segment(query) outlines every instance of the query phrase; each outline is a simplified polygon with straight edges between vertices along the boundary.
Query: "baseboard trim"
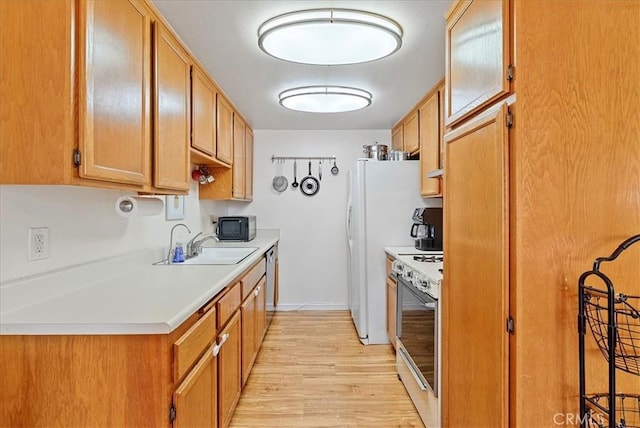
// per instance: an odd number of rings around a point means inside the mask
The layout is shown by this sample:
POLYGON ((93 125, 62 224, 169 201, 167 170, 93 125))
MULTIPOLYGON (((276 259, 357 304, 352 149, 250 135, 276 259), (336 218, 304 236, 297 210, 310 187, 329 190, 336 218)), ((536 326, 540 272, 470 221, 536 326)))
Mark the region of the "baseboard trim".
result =
MULTIPOLYGON (((312 303, 300 303, 298 304, 278 304, 276 310, 284 312, 289 311, 319 311, 342 310, 349 310, 348 305, 338 304, 312 303)), ((267 305, 267 310, 272 310, 273 306, 267 305)))

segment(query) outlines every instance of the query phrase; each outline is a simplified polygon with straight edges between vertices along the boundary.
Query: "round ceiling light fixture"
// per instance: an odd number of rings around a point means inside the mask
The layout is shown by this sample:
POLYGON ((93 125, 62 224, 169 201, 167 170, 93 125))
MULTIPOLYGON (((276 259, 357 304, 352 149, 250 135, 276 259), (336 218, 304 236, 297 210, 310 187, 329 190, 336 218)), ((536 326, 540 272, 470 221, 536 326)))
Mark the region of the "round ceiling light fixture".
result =
POLYGON ((310 86, 294 88, 283 91, 279 95, 279 102, 282 106, 292 110, 317 113, 335 113, 353 111, 368 107, 372 101, 372 93, 358 88, 339 86, 325 86, 310 86))
POLYGON ((346 9, 326 8, 328 9, 314 9, 292 12, 277 16, 263 23, 258 30, 258 45, 266 53, 277 58, 292 62, 316 65, 339 65, 361 63, 376 60, 390 55, 401 47, 403 32, 401 26, 390 18, 370 12, 346 9))

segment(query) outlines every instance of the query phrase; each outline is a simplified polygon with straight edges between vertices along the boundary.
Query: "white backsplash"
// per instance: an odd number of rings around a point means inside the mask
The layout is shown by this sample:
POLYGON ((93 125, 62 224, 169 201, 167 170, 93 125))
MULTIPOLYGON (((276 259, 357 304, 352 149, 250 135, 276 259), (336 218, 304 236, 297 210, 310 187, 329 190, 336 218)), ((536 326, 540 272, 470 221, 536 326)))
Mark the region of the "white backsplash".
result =
MULTIPOLYGON (((166 221, 164 213, 156 216, 124 218, 116 214, 114 207, 118 198, 129 193, 120 191, 70 186, 38 186, 6 185, 0 186, 0 281, 5 281, 50 271, 118 255, 130 253, 141 249, 161 247, 168 250, 170 229, 174 225, 181 222, 186 224, 194 233, 199 231, 212 232, 212 227, 208 224, 209 214, 218 214, 218 208, 215 202, 208 201, 201 204, 198 199, 197 184, 192 181, 190 195, 185 197, 185 220, 166 221), (28 261, 28 230, 32 227, 49 227, 50 254, 48 259, 28 261)), ((184 229, 176 229, 175 236, 179 239, 189 239, 184 229)))

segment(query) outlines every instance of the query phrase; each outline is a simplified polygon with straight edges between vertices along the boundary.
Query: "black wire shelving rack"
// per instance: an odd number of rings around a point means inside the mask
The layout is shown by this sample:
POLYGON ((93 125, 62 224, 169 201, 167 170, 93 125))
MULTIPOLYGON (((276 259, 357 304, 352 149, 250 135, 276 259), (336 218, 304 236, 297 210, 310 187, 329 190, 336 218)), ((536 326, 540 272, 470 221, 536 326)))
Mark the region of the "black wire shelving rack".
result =
POLYGON ((579 308, 578 312, 580 383, 580 421, 582 427, 597 428, 640 428, 640 395, 637 390, 627 394, 616 390, 616 371, 620 370, 640 377, 640 297, 616 293, 614 284, 600 269, 601 263, 614 261, 620 254, 636 242, 640 242, 640 235, 635 235, 621 243, 609 257, 596 258, 592 270, 583 273, 579 279, 579 308), (588 325, 598 347, 608 363, 608 392, 586 393, 585 341, 588 325), (591 284, 595 282, 599 286, 587 285, 587 281, 591 284))

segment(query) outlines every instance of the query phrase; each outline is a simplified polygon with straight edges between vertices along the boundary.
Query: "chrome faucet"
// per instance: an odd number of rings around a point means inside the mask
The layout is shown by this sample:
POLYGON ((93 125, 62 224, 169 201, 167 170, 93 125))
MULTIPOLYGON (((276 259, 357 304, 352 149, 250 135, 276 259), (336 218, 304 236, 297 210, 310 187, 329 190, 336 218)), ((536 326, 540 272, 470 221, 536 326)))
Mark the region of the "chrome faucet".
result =
POLYGON ((187 244, 186 249, 186 257, 191 258, 196 256, 202 252, 202 246, 205 241, 212 239, 216 239, 215 235, 207 235, 200 239, 196 241, 196 238, 203 234, 200 232, 194 236, 187 244))
POLYGON ((173 244, 173 234, 175 229, 179 226, 181 226, 185 228, 188 232, 189 233, 191 233, 190 229, 184 224, 182 223, 178 223, 172 227, 170 237, 170 242, 169 249, 167 257, 167 264, 173 264, 173 257, 174 253, 173 244))

